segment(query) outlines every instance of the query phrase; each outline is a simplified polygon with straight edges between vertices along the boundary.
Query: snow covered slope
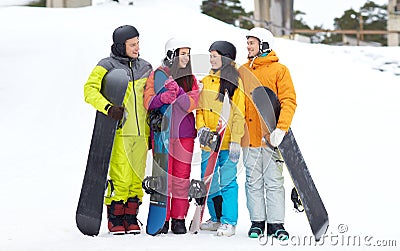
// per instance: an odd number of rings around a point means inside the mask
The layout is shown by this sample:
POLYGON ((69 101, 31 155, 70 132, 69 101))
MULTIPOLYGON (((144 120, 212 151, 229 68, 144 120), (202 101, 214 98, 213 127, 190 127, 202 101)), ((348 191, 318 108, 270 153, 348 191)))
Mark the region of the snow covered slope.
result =
MULTIPOLYGON (((73 9, 55 9, 20 7, 0 7, 0 178, 1 217, 0 230, 0 250, 201 250, 208 248, 214 250, 265 250, 269 245, 283 249, 285 245, 298 249, 308 249, 314 246, 295 242, 311 234, 305 215, 293 213, 289 194, 292 187, 290 176, 285 172, 285 183, 287 195, 286 228, 293 237, 289 242, 262 245, 255 239, 248 238, 249 219, 244 191, 244 169, 241 162, 239 169, 239 219, 236 236, 221 239, 208 232, 193 235, 175 236, 171 234, 154 237, 143 234, 136 236, 108 236, 104 218, 100 236, 93 238, 82 235, 76 227, 74 218, 89 147, 95 112, 92 107, 83 101, 83 86, 92 69, 100 59, 109 55, 113 29, 124 24, 133 24, 140 31, 141 56, 157 67, 164 55, 164 43, 173 35, 186 35, 193 43, 192 55, 201 54, 207 56, 209 45, 216 40, 228 40, 235 44, 238 50, 237 63, 246 61, 246 31, 233 27, 201 14, 199 8, 200 1, 171 0, 167 1, 135 0, 133 6, 104 2, 95 6, 73 9)), ((330 216, 331 225, 322 249, 346 248, 341 241, 349 236, 362 239, 360 245, 347 245, 360 250, 369 245, 382 245, 382 240, 396 240, 400 246, 397 227, 400 223, 397 211, 400 205, 397 185, 400 165, 397 159, 400 139, 400 107, 399 62, 400 48, 342 47, 307 44, 276 38, 276 51, 281 61, 289 67, 295 84, 298 106, 292 125, 294 133, 330 216), (390 61, 392 67, 376 70, 390 61)), ((142 222, 146 222, 149 195, 145 195, 139 216, 142 222)), ((194 157, 192 177, 199 178, 199 150, 194 157)), ((205 72, 195 72, 200 76, 205 72)))

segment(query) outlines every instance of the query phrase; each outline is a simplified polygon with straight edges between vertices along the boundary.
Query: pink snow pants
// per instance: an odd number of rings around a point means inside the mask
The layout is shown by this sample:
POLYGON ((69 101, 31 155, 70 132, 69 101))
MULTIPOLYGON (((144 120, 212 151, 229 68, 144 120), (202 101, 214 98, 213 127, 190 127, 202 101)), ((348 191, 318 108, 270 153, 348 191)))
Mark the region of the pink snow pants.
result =
POLYGON ((188 193, 190 182, 191 165, 194 147, 194 138, 186 138, 172 139, 171 137, 170 141, 168 167, 168 190, 170 193, 168 197, 166 222, 170 220, 170 218, 179 219, 185 219, 189 208, 188 193))

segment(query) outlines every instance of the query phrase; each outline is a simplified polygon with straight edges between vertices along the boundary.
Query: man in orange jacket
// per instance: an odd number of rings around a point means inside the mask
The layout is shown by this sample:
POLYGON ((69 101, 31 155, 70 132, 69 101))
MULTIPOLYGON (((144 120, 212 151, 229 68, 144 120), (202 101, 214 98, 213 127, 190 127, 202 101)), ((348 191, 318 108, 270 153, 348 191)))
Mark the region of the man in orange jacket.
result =
POLYGON ((289 234, 284 228, 285 205, 284 180, 282 173, 282 165, 277 148, 282 141, 285 134, 289 129, 296 107, 296 95, 288 68, 279 62, 279 58, 273 50, 274 38, 271 32, 263 28, 253 28, 247 33, 248 62, 239 69, 243 83, 246 96, 245 105, 245 113, 246 125, 245 134, 242 139, 243 159, 246 170, 246 192, 247 204, 252 224, 248 233, 249 237, 255 238, 264 233, 265 229, 265 220, 267 223, 267 235, 273 236, 279 239, 289 239, 289 234), (266 86, 277 94, 281 107, 280 114, 275 131, 269 133, 262 121, 251 98, 252 91, 259 86, 266 86), (270 146, 267 146, 266 141, 268 141, 270 146))

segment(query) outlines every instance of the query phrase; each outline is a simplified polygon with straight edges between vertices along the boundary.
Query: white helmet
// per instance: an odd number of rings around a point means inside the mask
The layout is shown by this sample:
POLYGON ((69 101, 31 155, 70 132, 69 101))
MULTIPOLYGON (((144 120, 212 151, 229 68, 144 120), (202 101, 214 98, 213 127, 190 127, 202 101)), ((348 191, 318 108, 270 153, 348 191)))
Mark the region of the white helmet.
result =
POLYGON ((175 51, 180 48, 191 48, 191 43, 183 39, 177 38, 172 38, 168 40, 165 45, 165 53, 168 60, 172 60, 176 55, 175 56, 175 51))
POLYGON ((250 37, 254 37, 258 39, 260 43, 260 48, 259 48, 261 53, 267 52, 272 50, 274 45, 274 37, 272 33, 268 30, 264 28, 257 27, 250 29, 246 37, 246 38, 250 37))

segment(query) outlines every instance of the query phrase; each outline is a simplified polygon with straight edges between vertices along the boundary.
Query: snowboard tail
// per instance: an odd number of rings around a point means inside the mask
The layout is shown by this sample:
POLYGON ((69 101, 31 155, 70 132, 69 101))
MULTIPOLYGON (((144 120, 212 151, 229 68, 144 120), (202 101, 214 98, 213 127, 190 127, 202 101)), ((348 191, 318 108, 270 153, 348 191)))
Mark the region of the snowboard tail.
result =
POLYGON ((327 212, 304 160, 291 129, 290 128, 279 147, 279 149, 294 183, 307 216, 312 231, 314 236, 317 241, 325 234, 329 225, 329 221, 327 212))
MULTIPOLYGON (((104 196, 110 159, 116 130, 119 125, 119 121, 115 121, 97 110, 95 121, 86 167, 79 200, 76 212, 76 223, 79 230, 85 235, 94 236, 98 235, 101 224, 103 207, 104 196)), ((120 69, 116 69, 107 73, 103 80, 101 92, 104 97, 111 103, 118 106, 122 105, 128 83, 130 78, 126 70, 120 69)))
MULTIPOLYGON (((282 143, 277 147, 283 159, 295 186, 305 211, 312 231, 314 236, 317 241, 325 234, 329 225, 329 221, 328 214, 316 187, 291 129, 290 127, 288 131, 284 137, 282 143)), ((280 106, 279 101, 274 92, 268 88, 261 86, 254 89, 252 94, 253 100, 262 118, 271 133, 276 127, 276 122, 279 118, 280 106)))
MULTIPOLYGON (((148 215, 146 229, 146 233, 154 236, 158 234, 162 229, 166 219, 167 210, 168 190, 168 152, 160 153, 154 152, 152 174, 151 178, 159 178, 162 185, 156 187, 150 197, 150 202, 148 215)), ((156 151, 158 147, 154 147, 154 151, 156 151)))

